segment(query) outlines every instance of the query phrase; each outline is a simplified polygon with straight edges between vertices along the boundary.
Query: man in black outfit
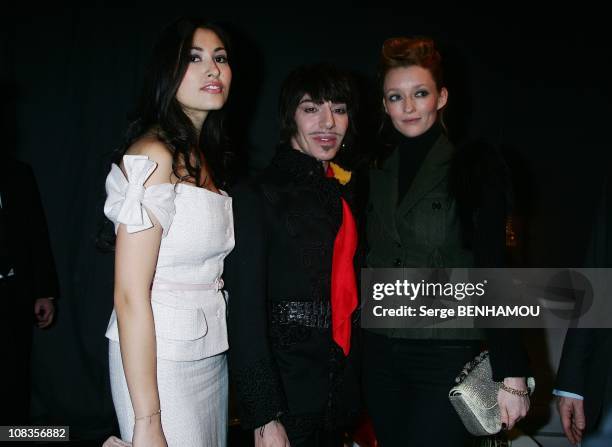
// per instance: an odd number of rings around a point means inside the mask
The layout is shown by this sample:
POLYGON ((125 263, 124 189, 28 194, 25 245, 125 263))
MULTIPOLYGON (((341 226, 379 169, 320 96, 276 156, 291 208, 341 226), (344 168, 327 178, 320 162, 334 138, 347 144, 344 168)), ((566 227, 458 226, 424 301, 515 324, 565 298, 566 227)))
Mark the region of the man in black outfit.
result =
MULTIPOLYGON (((554 393, 557 397, 557 405, 565 434, 570 442, 577 443, 584 438, 583 447, 612 446, 612 329, 569 329, 566 336, 560 361, 554 393)), ((604 184, 604 193, 592 233, 590 253, 587 262, 587 266, 602 267, 612 267, 612 183, 608 179, 604 184)))
POLYGON ((58 296, 58 283, 47 231, 46 221, 33 171, 27 164, 6 157, 0 167, 0 330, 2 365, 4 380, 0 385, 0 425, 26 424, 28 420, 30 395, 30 357, 32 337, 32 324, 35 320, 39 328, 46 328, 52 323, 54 315, 53 299, 58 296))
POLYGON ((344 73, 327 64, 298 67, 284 81, 280 99, 281 143, 270 165, 258 175, 237 185, 232 191, 236 245, 225 264, 224 277, 229 295, 228 331, 230 348, 229 362, 242 427, 253 431, 255 446, 288 445, 295 447, 328 447, 342 445, 343 431, 350 429, 359 410, 359 391, 356 329, 345 334, 350 343, 341 345, 334 336, 333 313, 350 326, 353 310, 333 309, 332 287, 346 279, 345 286, 356 285, 350 274, 332 276, 333 263, 343 258, 347 269, 353 266, 353 254, 336 256, 336 238, 349 214, 344 212, 352 201, 352 185, 349 174, 343 183, 336 175, 341 169, 328 163, 336 156, 343 141, 350 147, 353 135, 354 92, 350 80, 344 73))

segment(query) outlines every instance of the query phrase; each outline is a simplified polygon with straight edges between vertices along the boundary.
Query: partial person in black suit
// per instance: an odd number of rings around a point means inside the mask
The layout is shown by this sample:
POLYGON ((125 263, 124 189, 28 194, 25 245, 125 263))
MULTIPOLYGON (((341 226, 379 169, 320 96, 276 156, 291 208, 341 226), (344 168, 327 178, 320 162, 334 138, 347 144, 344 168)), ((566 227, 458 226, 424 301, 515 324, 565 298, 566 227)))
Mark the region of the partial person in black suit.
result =
MULTIPOLYGON (((554 392, 557 397, 557 405, 566 437, 574 444, 581 442, 584 436, 583 447, 612 446, 612 329, 569 329, 565 339, 554 392)), ((597 214, 591 240, 591 247, 586 266, 599 267, 612 267, 612 184, 608 179, 604 184, 602 201, 597 214)))
POLYGON ((32 325, 34 320, 41 329, 49 327, 53 321, 55 309, 53 301, 58 295, 58 282, 49 240, 45 216, 33 171, 27 164, 6 157, 0 166, 0 330, 3 375, 5 379, 0 385, 0 425, 26 424, 28 420, 30 395, 30 357, 32 337, 32 325))
POLYGON ((607 444, 597 442, 606 442, 602 439, 606 434, 597 432, 606 431, 606 417, 611 417, 612 391, 612 329, 569 329, 564 344, 556 382, 557 405, 565 434, 569 441, 574 444, 580 443, 585 435, 584 446, 612 445, 612 433, 607 433, 607 444))

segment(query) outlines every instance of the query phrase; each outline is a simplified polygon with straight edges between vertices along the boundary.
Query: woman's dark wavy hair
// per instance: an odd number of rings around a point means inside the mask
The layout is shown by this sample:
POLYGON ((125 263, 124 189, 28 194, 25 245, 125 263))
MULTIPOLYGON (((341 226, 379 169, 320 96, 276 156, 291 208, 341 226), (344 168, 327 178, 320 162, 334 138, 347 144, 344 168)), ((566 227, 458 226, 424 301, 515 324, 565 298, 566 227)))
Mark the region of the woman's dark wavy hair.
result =
MULTIPOLYGON (((113 161, 118 164, 129 147, 137 140, 147 133, 153 133, 172 153, 173 160, 172 169, 175 176, 180 179, 191 178, 199 186, 207 185, 209 178, 201 179, 202 162, 206 163, 207 171, 214 183, 221 188, 225 185, 228 167, 232 154, 225 130, 225 112, 227 104, 221 109, 209 112, 201 130, 196 129, 176 99, 177 92, 190 62, 190 52, 194 33, 199 28, 209 29, 217 34, 231 58, 230 43, 227 34, 216 24, 197 18, 180 18, 173 22, 163 30, 153 50, 146 73, 143 87, 136 109, 133 114, 123 142, 113 155, 113 161), (183 164, 188 174, 179 175, 178 166, 183 164)), ((101 252, 114 251, 115 241, 114 225, 106 218, 96 236, 96 246, 101 252)))
POLYGON ((279 102, 280 134, 280 140, 281 144, 287 144, 297 132, 297 128, 295 120, 295 112, 303 96, 308 94, 316 104, 328 101, 346 103, 349 120, 349 125, 343 141, 348 147, 352 147, 356 138, 356 128, 355 123, 358 102, 357 93, 354 83, 349 74, 328 63, 317 64, 300 66, 292 71, 287 77, 282 84, 279 102))
POLYGON ((181 179, 192 178, 197 186, 203 186, 209 182, 208 178, 201 179, 201 170, 203 161, 212 180, 218 187, 225 184, 227 168, 231 155, 229 141, 225 132, 225 112, 227 104, 221 109, 209 112, 201 129, 196 129, 175 97, 189 65, 193 36, 198 27, 215 32, 231 57, 230 43, 227 35, 217 24, 196 18, 179 18, 164 29, 154 47, 146 73, 143 87, 139 101, 123 142, 116 154, 115 161, 119 162, 121 157, 134 142, 148 132, 154 132, 155 136, 169 148, 173 156, 173 163, 172 167, 174 175, 181 179), (187 175, 179 175, 178 169, 179 163, 185 167, 187 175))

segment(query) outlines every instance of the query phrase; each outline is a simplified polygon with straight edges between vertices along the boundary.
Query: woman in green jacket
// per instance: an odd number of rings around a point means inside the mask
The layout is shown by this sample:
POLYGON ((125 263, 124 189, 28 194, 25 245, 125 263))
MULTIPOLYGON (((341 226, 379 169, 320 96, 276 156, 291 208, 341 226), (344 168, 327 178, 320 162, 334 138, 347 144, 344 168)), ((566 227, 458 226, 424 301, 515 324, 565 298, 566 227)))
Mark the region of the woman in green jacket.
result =
MULTIPOLYGON (((456 178, 470 178, 473 168, 460 157, 446 135, 441 113, 448 101, 449 93, 443 81, 441 57, 431 38, 400 38, 387 39, 383 46, 380 71, 387 135, 384 146, 370 174, 370 194, 367 217, 368 254, 367 263, 371 268, 482 267, 497 267, 503 264, 505 244, 505 194, 496 171, 502 164, 489 155, 483 158, 484 171, 490 174, 491 180, 475 200, 467 199, 454 188, 456 178)), ((460 368, 480 351, 482 333, 472 329, 365 329, 364 334, 364 390, 366 402, 380 445, 384 447, 429 445, 457 447, 469 443, 469 436, 448 399, 448 393, 460 368)), ((494 378, 520 392, 526 390, 527 360, 518 338, 509 331, 488 331, 487 336, 494 378)), ((498 396, 503 422, 509 429, 528 412, 529 398, 501 390, 498 396)))

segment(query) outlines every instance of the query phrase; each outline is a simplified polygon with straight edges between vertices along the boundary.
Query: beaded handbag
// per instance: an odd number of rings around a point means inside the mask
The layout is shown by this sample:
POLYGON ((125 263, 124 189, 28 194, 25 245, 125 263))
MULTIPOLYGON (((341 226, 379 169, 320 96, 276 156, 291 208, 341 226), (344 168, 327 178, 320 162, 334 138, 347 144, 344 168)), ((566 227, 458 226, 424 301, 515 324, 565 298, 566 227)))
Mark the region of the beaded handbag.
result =
MULTIPOLYGON (((492 371, 488 351, 483 351, 470 362, 468 362, 455 380, 457 384, 449 391, 449 398, 467 430, 474 436, 488 436, 500 432, 502 427, 500 410, 497 401, 497 395, 502 384, 492 380, 492 371)), ((529 377, 526 381, 530 395, 535 387, 535 381, 533 377, 529 377)))

